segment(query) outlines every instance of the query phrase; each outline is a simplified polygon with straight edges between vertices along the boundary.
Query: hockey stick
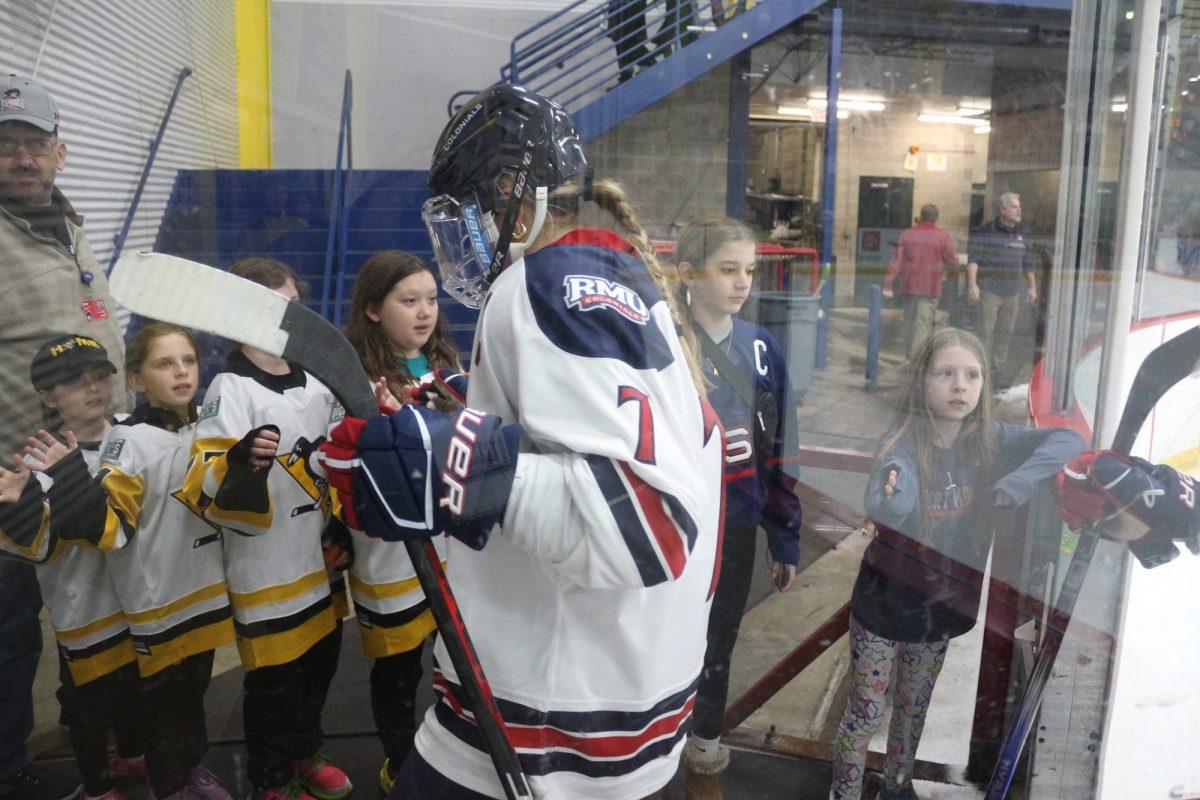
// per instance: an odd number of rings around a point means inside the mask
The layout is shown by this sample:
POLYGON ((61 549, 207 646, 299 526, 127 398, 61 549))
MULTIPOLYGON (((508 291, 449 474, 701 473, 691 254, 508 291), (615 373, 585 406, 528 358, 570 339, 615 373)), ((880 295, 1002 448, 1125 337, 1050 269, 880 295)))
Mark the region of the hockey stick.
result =
MULTIPOLYGON (((1042 643, 1027 684, 1002 747, 1000 756, 988 786, 985 800, 1004 800, 1010 786, 1044 694, 1099 538, 1094 527, 1081 532, 1056 602, 1051 612, 1042 643)), ((1112 449, 1127 455, 1132 448, 1138 433, 1152 409, 1168 390, 1195 370, 1200 352, 1200 325, 1165 342, 1150 353, 1141 364, 1135 377, 1112 444, 1112 449)))
MULTIPOLYGON (((367 419, 380 415, 369 380, 354 349, 337 328, 299 302, 292 302, 270 289, 215 268, 168 255, 144 253, 122 257, 109 277, 110 293, 119 304, 140 315, 210 332, 260 349, 298 364, 326 384, 351 416, 367 419)), ((532 800, 533 796, 515 751, 504 730, 504 724, 431 540, 404 542, 483 740, 508 800, 532 800)))

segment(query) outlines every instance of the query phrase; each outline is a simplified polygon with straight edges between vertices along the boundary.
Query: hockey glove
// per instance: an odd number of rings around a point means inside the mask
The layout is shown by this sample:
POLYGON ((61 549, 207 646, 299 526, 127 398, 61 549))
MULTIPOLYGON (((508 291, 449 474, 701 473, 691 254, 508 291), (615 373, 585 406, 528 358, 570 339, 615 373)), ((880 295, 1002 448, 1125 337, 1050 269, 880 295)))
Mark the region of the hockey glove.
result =
POLYGON ((366 424, 365 420, 347 416, 330 432, 329 436, 319 447, 318 461, 325 472, 330 489, 336 496, 341 507, 343 520, 349 527, 359 530, 364 529, 357 515, 353 486, 353 471, 356 464, 355 449, 359 438, 366 424))
MULTIPOLYGON (((358 520, 367 534, 391 541, 425 537, 444 531, 475 549, 483 549, 491 529, 503 516, 514 476, 521 429, 519 425, 502 426, 499 418, 469 409, 450 415, 410 404, 390 416, 373 419, 362 426, 350 464, 350 494, 340 497, 344 504, 351 498, 358 520)), ((333 484, 334 467, 327 458, 326 466, 333 484)))
POLYGON ((253 429, 229 449, 226 456, 227 470, 214 498, 214 504, 222 510, 264 514, 271 508, 267 485, 270 463, 265 468, 252 464, 252 450, 256 438, 264 431, 272 431, 278 440, 279 428, 273 425, 265 425, 253 429))
POLYGON ((467 375, 450 368, 439 368, 433 372, 433 380, 421 384, 414 392, 414 400, 427 407, 448 412, 453 412, 466 405, 466 399, 469 379, 467 375))
POLYGON ((1088 451, 1067 462, 1061 471, 1055 475, 1052 481, 1052 488, 1058 502, 1062 519, 1072 531, 1080 530, 1110 517, 1115 513, 1115 509, 1101 488, 1091 481, 1090 470, 1096 458, 1102 451, 1088 451))
POLYGON ((1200 518, 1197 514, 1195 485, 1193 479, 1166 465, 1155 465, 1143 459, 1112 452, 1097 453, 1089 472, 1092 480, 1105 494, 1115 509, 1115 516, 1101 526, 1105 533, 1115 538, 1126 540, 1131 551, 1145 567, 1151 568, 1168 562, 1178 556, 1175 540, 1184 541, 1193 554, 1200 553, 1200 518))

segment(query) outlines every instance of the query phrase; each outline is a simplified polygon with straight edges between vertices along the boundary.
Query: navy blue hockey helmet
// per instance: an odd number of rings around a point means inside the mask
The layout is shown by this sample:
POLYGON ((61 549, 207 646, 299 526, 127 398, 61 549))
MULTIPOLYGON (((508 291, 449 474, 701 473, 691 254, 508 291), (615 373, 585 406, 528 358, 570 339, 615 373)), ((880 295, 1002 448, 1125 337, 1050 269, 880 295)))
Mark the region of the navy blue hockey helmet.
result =
POLYGON ((430 233, 446 290, 465 304, 478 308, 490 284, 508 262, 518 259, 537 236, 545 220, 547 193, 569 181, 579 182, 588 194, 592 176, 572 119, 560 105, 525 88, 509 84, 499 84, 480 93, 461 107, 439 137, 432 160, 429 184, 434 196, 422 206, 422 215, 430 233), (535 202, 533 222, 513 239, 520 208, 529 192, 533 193, 535 202))

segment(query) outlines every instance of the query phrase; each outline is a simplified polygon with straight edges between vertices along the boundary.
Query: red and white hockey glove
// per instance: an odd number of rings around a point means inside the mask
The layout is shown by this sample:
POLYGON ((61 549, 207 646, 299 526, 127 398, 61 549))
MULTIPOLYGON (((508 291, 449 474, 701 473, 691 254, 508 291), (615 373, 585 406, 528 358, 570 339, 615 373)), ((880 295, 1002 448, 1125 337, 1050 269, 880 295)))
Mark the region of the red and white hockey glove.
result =
POLYGON ((412 392, 414 401, 433 409, 449 412, 465 406, 469 379, 467 375, 450 368, 439 368, 434 371, 432 380, 423 383, 412 392))
MULTIPOLYGON (((1200 516, 1197 512, 1194 480, 1167 465, 1155 465, 1143 459, 1109 451, 1088 451, 1079 460, 1086 459, 1086 471, 1090 484, 1105 498, 1107 514, 1098 520, 1100 530, 1111 538, 1125 541, 1131 551, 1145 567, 1150 568, 1167 563, 1179 555, 1175 541, 1183 541, 1193 553, 1200 553, 1200 516)), ((1082 492, 1075 494, 1078 509, 1082 492)))
POLYGON ((1066 463, 1061 471, 1055 475, 1052 481, 1052 489, 1058 501, 1062 519, 1072 531, 1077 531, 1109 518, 1115 513, 1115 509, 1101 488, 1093 483, 1090 476, 1090 469, 1096 458, 1102 451, 1088 451, 1066 463))
POLYGON ((347 416, 331 431, 328 438, 320 445, 318 458, 321 465, 325 470, 329 486, 334 493, 341 506, 343 520, 349 527, 361 530, 361 524, 358 518, 354 492, 353 470, 357 462, 355 453, 358 441, 366 424, 365 420, 347 416))

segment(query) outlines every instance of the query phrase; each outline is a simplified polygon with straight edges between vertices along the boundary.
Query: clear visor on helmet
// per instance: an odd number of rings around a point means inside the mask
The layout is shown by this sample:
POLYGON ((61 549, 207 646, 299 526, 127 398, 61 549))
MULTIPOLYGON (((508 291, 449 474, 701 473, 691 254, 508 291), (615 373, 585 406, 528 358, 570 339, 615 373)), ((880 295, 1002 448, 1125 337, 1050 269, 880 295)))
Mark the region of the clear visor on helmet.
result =
POLYGON ((490 282, 488 270, 492 260, 493 248, 498 236, 491 213, 483 213, 477 203, 470 201, 462 202, 448 195, 439 195, 428 200, 422 205, 421 214, 430 235, 445 291, 464 305, 474 308, 481 307, 490 282))

